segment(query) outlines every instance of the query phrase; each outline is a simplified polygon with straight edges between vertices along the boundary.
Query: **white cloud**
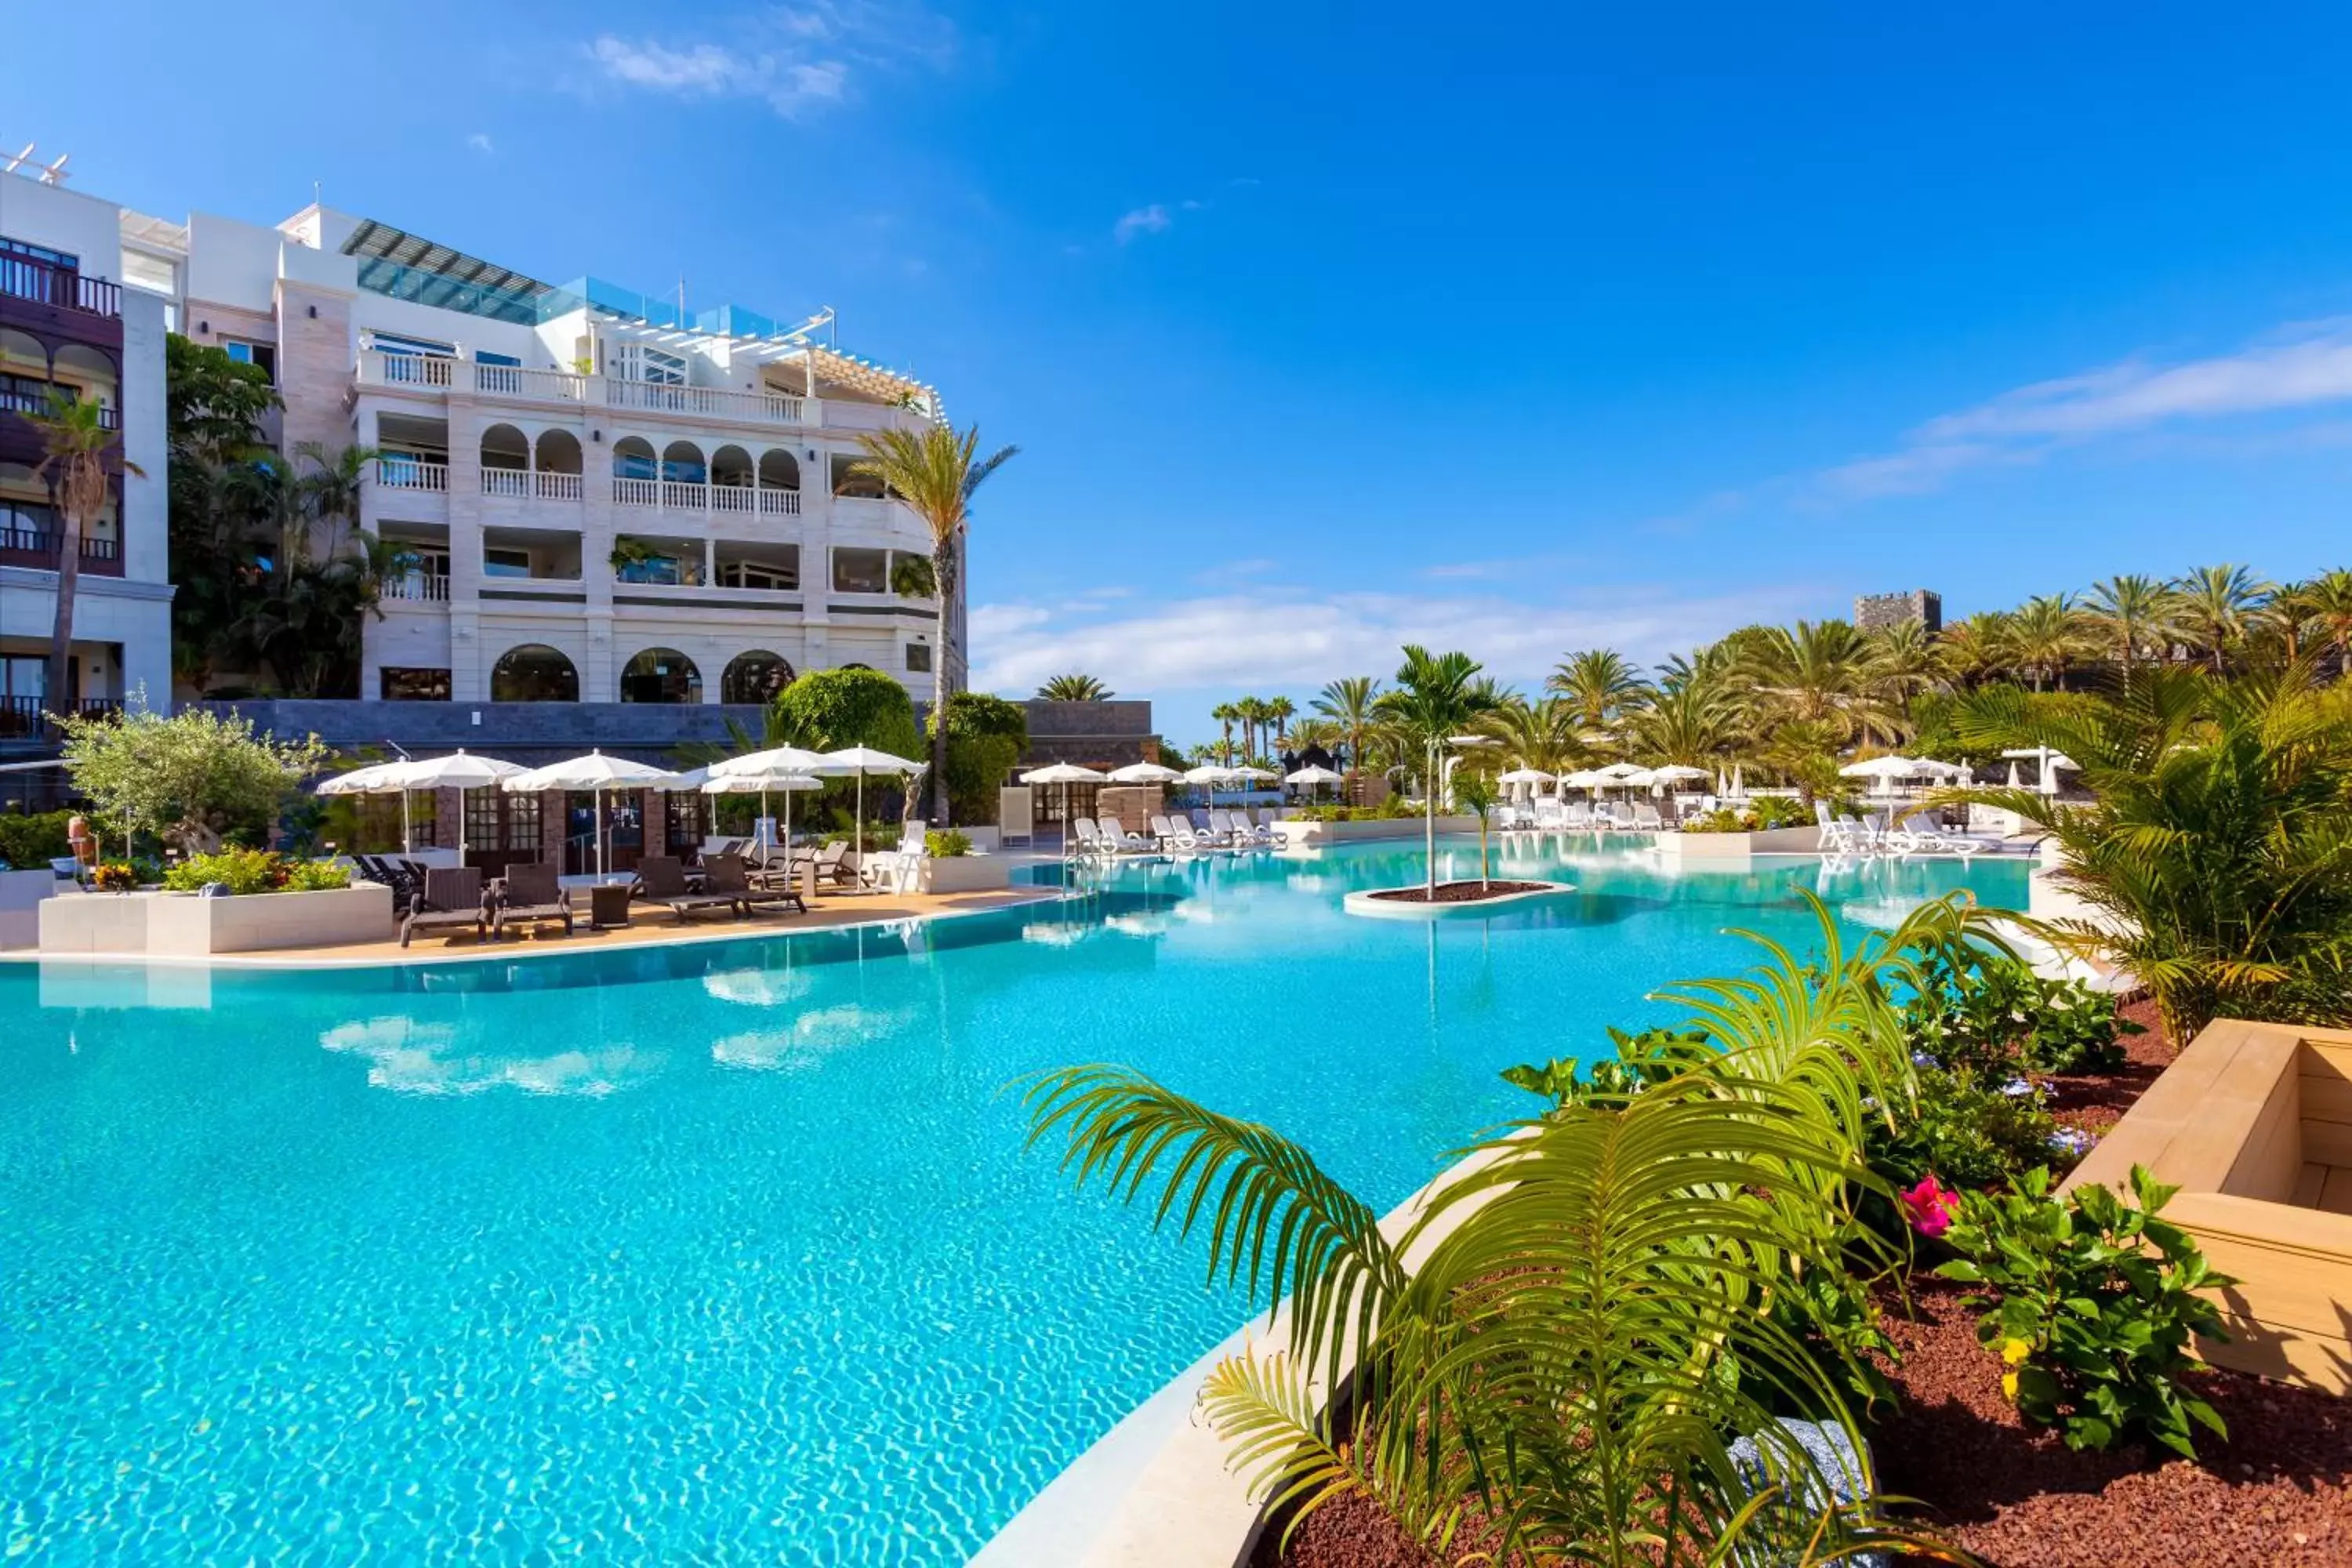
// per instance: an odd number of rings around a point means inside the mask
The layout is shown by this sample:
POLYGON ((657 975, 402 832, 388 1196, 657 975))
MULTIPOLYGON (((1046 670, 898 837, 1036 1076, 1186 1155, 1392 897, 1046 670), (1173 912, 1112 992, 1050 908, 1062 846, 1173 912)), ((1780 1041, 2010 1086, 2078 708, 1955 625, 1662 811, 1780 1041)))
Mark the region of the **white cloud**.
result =
POLYGON ((732 26, 725 41, 697 41, 678 46, 601 33, 585 47, 585 55, 603 82, 687 100, 757 100, 785 118, 800 118, 848 100, 858 72, 894 69, 914 62, 944 70, 954 58, 955 37, 951 25, 917 5, 866 0, 820 0, 809 5, 779 7, 732 26))
POLYGON ((488 133, 478 132, 468 135, 466 144, 468 148, 484 154, 492 154, 495 151, 492 140, 488 133))
POLYGON ((1350 594, 1314 596, 1289 588, 1209 596, 1144 606, 1118 618, 1083 621, 1032 605, 981 605, 971 614, 975 689, 1024 694, 1055 674, 1083 668, 1120 692, 1137 694, 1202 687, 1313 687, 1339 675, 1390 672, 1406 642, 1467 650, 1499 679, 1524 683, 1540 678, 1571 647, 1610 645, 1643 661, 1696 645, 1747 621, 1780 617, 1813 603, 1816 594, 1793 585, 1709 598, 1692 598, 1666 590, 1616 589, 1604 603, 1531 605, 1497 596, 1350 594))
POLYGON ((1896 450, 1839 466, 1820 476, 1821 488, 1834 498, 1861 499, 1933 490, 1960 472, 1980 468, 2031 463, 2058 449, 2200 421, 2292 413, 2352 399, 2352 318, 2296 324, 2229 354, 2163 364, 2141 356, 2100 370, 2019 387, 1975 406, 1934 418, 1911 430, 1896 450))
POLYGON ((1121 216, 1113 226, 1113 237, 1118 244, 1126 245, 1142 235, 1162 233, 1172 226, 1173 220, 1165 205, 1156 203, 1131 210, 1121 216))

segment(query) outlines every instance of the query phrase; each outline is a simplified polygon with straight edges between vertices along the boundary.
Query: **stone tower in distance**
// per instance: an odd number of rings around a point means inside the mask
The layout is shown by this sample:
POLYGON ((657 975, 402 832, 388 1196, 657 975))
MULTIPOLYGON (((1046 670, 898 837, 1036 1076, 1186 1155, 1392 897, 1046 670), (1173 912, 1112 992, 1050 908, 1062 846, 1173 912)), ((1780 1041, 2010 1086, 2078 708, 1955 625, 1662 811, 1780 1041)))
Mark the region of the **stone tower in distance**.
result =
POLYGON ((1939 594, 1924 588, 1908 591, 1856 596, 1854 603, 1854 626, 1864 631, 1910 622, 1919 623, 1930 637, 1941 632, 1941 602, 1939 594))

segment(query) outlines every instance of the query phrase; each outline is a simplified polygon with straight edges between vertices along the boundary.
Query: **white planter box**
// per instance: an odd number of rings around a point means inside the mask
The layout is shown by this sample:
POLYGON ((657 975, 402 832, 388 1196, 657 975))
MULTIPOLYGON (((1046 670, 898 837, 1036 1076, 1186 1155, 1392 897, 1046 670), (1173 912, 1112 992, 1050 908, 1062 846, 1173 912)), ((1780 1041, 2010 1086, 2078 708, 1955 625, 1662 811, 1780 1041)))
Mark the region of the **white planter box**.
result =
MULTIPOLYGON (((1416 816, 1408 817, 1331 822, 1286 818, 1271 825, 1281 847, 1310 847, 1349 842, 1423 838, 1427 830, 1423 817, 1416 816)), ((1439 816, 1434 822, 1438 835, 1476 833, 1478 825, 1475 816, 1439 816)))
POLYGON ((51 868, 42 868, 34 869, 0 871, 0 949, 37 947, 39 940, 39 906, 53 898, 61 883, 51 868))
POLYGON ((966 856, 924 858, 919 890, 925 893, 952 893, 1002 889, 1009 888, 1010 862, 1002 856, 966 856))
POLYGON ((1703 862, 1714 865, 1745 865, 1757 854, 1815 854, 1821 849, 1819 826, 1794 826, 1748 833, 1660 833, 1655 839, 1660 854, 1684 862, 1703 862))
POLYGON ((362 882, 343 889, 205 898, 191 893, 95 894, 47 900, 41 907, 40 945, 43 952, 191 956, 386 941, 396 935, 391 890, 378 884, 362 882))

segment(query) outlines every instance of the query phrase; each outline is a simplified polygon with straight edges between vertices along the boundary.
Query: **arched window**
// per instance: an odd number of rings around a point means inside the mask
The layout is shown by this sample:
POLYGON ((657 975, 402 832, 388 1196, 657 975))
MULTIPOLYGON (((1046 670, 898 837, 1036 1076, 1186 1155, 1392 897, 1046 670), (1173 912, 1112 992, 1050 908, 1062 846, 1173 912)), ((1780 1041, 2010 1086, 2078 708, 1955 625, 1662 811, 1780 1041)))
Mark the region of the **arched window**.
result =
POLYGON ((799 465, 791 451, 780 448, 772 448, 761 453, 758 467, 758 482, 761 489, 797 490, 800 487, 799 465))
POLYGON ((703 483, 708 476, 702 450, 691 441, 678 440, 669 444, 663 453, 660 477, 667 481, 679 483, 703 483))
POLYGON ((751 650, 738 656, 729 663, 722 676, 722 702, 765 705, 792 682, 795 675, 790 664, 779 656, 764 650, 751 650))
POLYGON ((582 448, 578 437, 568 430, 554 428, 544 431, 539 436, 536 446, 537 458, 536 467, 541 472, 580 475, 583 470, 582 448))
POLYGON ((693 704, 701 701, 699 672, 690 659, 677 650, 655 647, 637 653, 625 664, 620 678, 619 700, 625 702, 672 704, 693 704))
POLYGON ((710 481, 713 485, 735 488, 750 488, 755 484, 755 470, 750 454, 740 446, 729 445, 719 447, 712 454, 709 467, 710 481))
POLYGON ((486 469, 524 470, 530 467, 530 444, 523 433, 511 425, 497 424, 485 428, 481 438, 480 458, 481 467, 486 469))
POLYGON ((638 437, 626 437, 616 440, 613 447, 613 474, 615 479, 649 480, 656 478, 657 465, 655 452, 649 442, 638 437))
POLYGON ((578 702, 578 677, 572 661, 558 649, 542 644, 528 644, 509 650, 494 666, 491 680, 491 700, 500 702, 578 702))

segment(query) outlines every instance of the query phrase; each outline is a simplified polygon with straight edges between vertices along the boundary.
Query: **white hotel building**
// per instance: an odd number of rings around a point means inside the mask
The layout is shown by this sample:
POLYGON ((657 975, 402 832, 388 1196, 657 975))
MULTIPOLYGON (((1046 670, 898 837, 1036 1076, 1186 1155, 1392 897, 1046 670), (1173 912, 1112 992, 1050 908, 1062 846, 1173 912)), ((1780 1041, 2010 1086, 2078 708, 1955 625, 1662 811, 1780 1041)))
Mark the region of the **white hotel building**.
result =
POLYGON ((961 665, 961 608, 891 592, 897 559, 929 552, 928 531, 907 509, 849 474, 861 432, 919 425, 938 410, 934 391, 829 346, 829 316, 788 327, 727 304, 693 311, 587 278, 557 288, 381 223, 313 205, 271 229, 198 213, 184 226, 126 215, 124 237, 173 275, 142 279, 174 295, 178 331, 269 367, 283 396, 281 447, 362 445, 381 451, 365 482, 361 525, 409 549, 417 568, 395 582, 365 627, 361 700, 425 702, 755 703, 798 673, 854 664, 892 673, 927 699, 934 659, 961 665))

